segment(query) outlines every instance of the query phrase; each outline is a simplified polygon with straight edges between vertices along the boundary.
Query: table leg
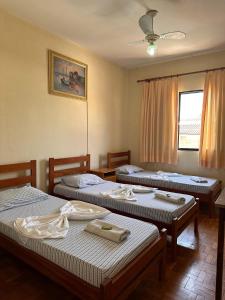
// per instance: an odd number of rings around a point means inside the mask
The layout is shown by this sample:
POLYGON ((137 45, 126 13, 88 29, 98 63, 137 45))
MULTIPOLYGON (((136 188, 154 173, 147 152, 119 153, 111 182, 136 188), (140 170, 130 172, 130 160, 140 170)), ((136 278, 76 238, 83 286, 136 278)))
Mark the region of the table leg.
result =
POLYGON ((217 264, 216 283, 216 300, 221 300, 222 298, 222 293, 223 285, 222 287, 223 277, 223 265, 224 245, 224 229, 225 213, 225 209, 221 209, 220 207, 219 212, 219 220, 218 239, 217 258, 217 264))

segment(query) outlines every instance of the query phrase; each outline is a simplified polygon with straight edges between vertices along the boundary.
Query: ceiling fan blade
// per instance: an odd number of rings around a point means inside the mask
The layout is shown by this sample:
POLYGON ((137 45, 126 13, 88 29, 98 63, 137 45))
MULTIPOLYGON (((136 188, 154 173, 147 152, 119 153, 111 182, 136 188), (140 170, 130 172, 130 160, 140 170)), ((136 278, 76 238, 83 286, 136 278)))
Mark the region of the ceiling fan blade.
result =
POLYGON ((169 39, 180 40, 185 38, 186 37, 186 33, 179 31, 173 31, 175 32, 171 32, 160 34, 160 39, 169 39))
POLYGON ((148 42, 147 41, 146 39, 142 39, 144 40, 133 41, 128 43, 129 46, 135 46, 142 45, 148 42))

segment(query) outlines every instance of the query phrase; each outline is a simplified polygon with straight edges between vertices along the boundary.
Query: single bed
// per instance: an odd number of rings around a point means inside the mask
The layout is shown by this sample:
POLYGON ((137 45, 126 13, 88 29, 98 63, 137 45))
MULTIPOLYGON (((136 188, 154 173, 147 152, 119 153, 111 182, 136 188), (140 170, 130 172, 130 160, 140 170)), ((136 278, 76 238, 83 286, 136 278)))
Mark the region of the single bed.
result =
MULTIPOLYGON (((219 195, 221 191, 221 181, 211 178, 206 178, 208 182, 199 183, 194 181, 190 175, 175 174, 174 177, 172 172, 169 177, 162 178, 155 172, 145 170, 140 172, 129 174, 116 174, 117 182, 135 184, 139 184, 147 186, 156 187, 165 190, 173 192, 189 194, 199 199, 200 202, 208 203, 210 217, 212 217, 214 213, 214 204, 219 195)), ((107 155, 108 168, 116 168, 128 164, 129 166, 131 159, 131 155, 130 151, 125 151, 127 152, 109 153, 107 155)))
POLYGON ((172 258, 176 260, 177 244, 177 238, 188 225, 194 220, 194 230, 197 235, 198 231, 198 202, 196 202, 193 196, 187 195, 182 195, 185 199, 185 204, 182 205, 174 204, 154 199, 153 194, 142 194, 136 195, 137 199, 137 202, 120 201, 112 199, 106 199, 99 193, 117 188, 121 184, 108 181, 97 185, 80 189, 67 186, 59 181, 59 178, 68 175, 83 173, 88 173, 90 170, 90 155, 70 158, 61 158, 57 159, 53 158, 49 158, 49 193, 67 199, 77 199, 108 208, 112 211, 127 216, 155 224, 159 228, 166 228, 168 235, 170 235, 172 239, 171 245, 172 247, 172 258), (75 163, 79 165, 77 167, 65 169, 65 165, 72 164, 70 163, 75 163))
MULTIPOLYGON (((125 299, 128 295, 147 274, 150 266, 155 263, 159 263, 159 274, 162 279, 165 269, 166 229, 159 232, 156 226, 143 222, 112 213, 105 217, 106 221, 128 228, 132 232, 127 240, 119 244, 109 241, 97 236, 84 231, 87 221, 70 221, 70 227, 67 236, 63 239, 48 239, 44 240, 30 239, 25 238, 17 233, 13 226, 13 221, 18 217, 25 217, 35 215, 45 215, 57 211, 67 201, 49 195, 45 200, 0 211, 0 247, 11 253, 53 280, 62 285, 81 299, 125 299)), ((0 173, 19 172, 30 170, 30 175, 18 176, 7 179, 0 179, 0 188, 7 188, 27 184, 36 185, 36 165, 35 161, 25 163, 13 164, 0 166, 0 173)))

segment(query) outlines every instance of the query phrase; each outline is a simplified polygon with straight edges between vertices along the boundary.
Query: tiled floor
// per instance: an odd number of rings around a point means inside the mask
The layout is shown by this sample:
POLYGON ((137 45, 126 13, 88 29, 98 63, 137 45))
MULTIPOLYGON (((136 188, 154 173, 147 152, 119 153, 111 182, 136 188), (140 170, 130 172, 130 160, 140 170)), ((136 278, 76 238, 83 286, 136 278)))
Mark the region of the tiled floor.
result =
MULTIPOLYGON (((131 300, 178 299, 176 300, 191 299, 199 300, 206 299, 214 299, 215 284, 216 266, 217 219, 209 219, 206 215, 201 215, 200 219, 199 238, 197 239, 194 235, 192 225, 179 237, 179 244, 183 247, 179 247, 178 259, 176 263, 171 263, 168 256, 167 271, 167 278, 162 284, 154 279, 154 269, 149 275, 149 279, 142 283, 137 289, 128 299, 131 300)), ((2 253, 0 257, 0 300, 23 300, 52 300, 64 299, 63 300, 75 299, 72 295, 46 278, 9 255, 2 253)))

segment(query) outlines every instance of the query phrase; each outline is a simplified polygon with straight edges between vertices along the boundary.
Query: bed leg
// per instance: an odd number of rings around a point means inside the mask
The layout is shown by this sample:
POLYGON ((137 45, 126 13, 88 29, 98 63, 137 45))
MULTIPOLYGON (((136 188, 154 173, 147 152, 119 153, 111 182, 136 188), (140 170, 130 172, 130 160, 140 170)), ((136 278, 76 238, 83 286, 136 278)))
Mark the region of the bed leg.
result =
POLYGON ((177 235, 178 237, 177 232, 177 218, 174 218, 172 223, 171 234, 171 246, 172 250, 171 248, 172 256, 172 261, 175 261, 177 256, 177 235))
POLYGON ((194 232, 197 237, 199 233, 198 228, 199 220, 199 216, 197 215, 194 220, 194 232))
POLYGON ((177 237, 176 236, 172 236, 172 261, 176 261, 177 253, 177 237))

